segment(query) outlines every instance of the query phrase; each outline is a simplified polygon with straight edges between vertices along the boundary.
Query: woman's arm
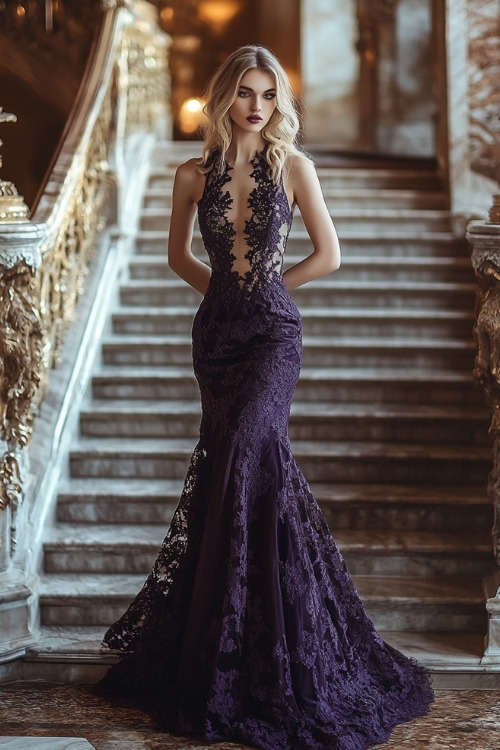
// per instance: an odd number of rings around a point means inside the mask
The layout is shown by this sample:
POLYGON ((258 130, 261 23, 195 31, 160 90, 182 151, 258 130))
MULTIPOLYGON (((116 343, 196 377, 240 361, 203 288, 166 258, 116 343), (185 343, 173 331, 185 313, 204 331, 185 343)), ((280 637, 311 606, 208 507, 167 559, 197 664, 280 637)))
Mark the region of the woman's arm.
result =
POLYGON ((201 197, 204 178, 196 167, 195 160, 190 160, 178 168, 175 177, 172 198, 172 209, 170 223, 168 243, 168 262, 173 271, 199 292, 205 294, 209 283, 211 272, 209 266, 194 256, 192 252, 192 238, 197 206, 196 202, 201 197))
POLYGON ((314 279, 339 269, 341 259, 340 246, 336 231, 326 205, 316 171, 312 162, 303 157, 295 156, 292 162, 289 181, 294 200, 299 208, 307 231, 313 246, 313 252, 301 261, 284 272, 283 277, 287 289, 291 290, 314 279))

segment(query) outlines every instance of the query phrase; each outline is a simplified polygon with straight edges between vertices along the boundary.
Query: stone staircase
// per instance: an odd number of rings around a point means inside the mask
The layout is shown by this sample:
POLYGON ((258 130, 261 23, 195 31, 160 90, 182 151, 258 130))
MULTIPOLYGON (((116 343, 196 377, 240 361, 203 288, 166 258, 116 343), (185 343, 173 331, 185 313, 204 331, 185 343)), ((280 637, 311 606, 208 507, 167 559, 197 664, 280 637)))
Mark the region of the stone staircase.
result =
MULTIPOLYGON (((491 566, 490 535, 492 515, 485 488, 490 459, 487 412, 471 379, 473 353, 472 328, 475 285, 466 243, 453 235, 444 193, 431 169, 419 167, 319 167, 325 196, 339 232, 344 256, 341 270, 293 292, 303 314, 305 356, 290 423, 295 454, 343 552, 370 615, 388 640, 428 664, 448 686, 460 683, 457 674, 478 671, 486 622, 482 578, 491 566)), ((53 675, 56 662, 67 678, 95 677, 95 666, 104 663, 97 649, 104 628, 121 614, 148 574, 177 502, 199 424, 198 390, 191 368, 190 325, 200 297, 172 274, 165 260, 171 184, 176 164, 192 154, 188 145, 159 144, 144 204, 141 228, 102 346, 102 357, 92 379, 59 493, 55 523, 46 532, 40 612, 43 636, 24 661, 27 675, 53 675)), ((292 264, 309 250, 299 214, 289 241, 287 263, 292 264)), ((199 234, 193 244, 202 253, 199 234)))

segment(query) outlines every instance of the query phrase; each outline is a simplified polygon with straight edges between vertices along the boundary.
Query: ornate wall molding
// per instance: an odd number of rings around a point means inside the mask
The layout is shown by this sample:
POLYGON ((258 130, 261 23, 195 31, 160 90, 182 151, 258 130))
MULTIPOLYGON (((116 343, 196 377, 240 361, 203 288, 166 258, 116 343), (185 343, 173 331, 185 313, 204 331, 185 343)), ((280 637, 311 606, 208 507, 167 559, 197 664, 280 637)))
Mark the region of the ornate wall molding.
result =
POLYGON ((500 89, 498 85, 500 70, 500 14, 497 0, 468 0, 468 32, 469 47, 468 94, 470 110, 469 143, 471 158, 471 166, 473 170, 500 183, 500 89))

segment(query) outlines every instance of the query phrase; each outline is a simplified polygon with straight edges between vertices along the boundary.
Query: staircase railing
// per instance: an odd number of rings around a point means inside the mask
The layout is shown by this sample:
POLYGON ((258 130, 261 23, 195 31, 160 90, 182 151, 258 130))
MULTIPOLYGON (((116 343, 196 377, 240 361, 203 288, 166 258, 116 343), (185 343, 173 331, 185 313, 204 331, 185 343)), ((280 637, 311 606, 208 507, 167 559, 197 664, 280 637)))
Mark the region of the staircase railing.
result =
MULTIPOLYGON (((43 523, 50 516, 54 482, 61 469, 66 431, 99 326, 103 325, 99 310, 117 272, 136 217, 133 206, 141 204, 141 179, 156 135, 166 136, 169 128, 167 54, 169 39, 158 27, 155 7, 140 0, 136 2, 102 2, 103 19, 97 44, 50 175, 39 195, 31 216, 12 183, 0 182, 0 661, 6 661, 22 653, 36 629, 38 567, 43 523)), ((0 114, 0 126, 3 122, 15 119, 9 112, 0 114)))

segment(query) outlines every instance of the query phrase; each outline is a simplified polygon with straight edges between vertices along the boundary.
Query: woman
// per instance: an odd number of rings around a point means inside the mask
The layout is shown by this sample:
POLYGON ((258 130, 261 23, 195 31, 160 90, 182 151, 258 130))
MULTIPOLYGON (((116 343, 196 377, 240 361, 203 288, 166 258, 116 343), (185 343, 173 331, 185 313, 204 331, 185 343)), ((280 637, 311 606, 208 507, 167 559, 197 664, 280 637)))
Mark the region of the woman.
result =
POLYGON ((290 405, 302 361, 301 318, 288 290, 339 268, 340 248, 312 162, 294 144, 298 126, 289 80, 275 57, 266 48, 246 46, 233 53, 214 76, 208 92, 206 140, 202 158, 180 165, 175 178, 169 241, 169 266, 204 296, 193 323, 193 359, 202 399, 200 438, 193 454, 181 500, 151 575, 127 612, 105 635, 105 647, 125 655, 104 680, 108 691, 128 692, 172 730, 198 734, 210 740, 240 740, 267 750, 361 749, 387 739, 393 726, 426 712, 433 697, 426 672, 382 641, 364 610, 340 554, 306 482, 292 457, 287 429, 290 405), (282 273, 282 262, 295 205, 299 208, 313 247, 310 255, 282 273), (195 257, 190 248, 196 214, 211 267, 195 257))

